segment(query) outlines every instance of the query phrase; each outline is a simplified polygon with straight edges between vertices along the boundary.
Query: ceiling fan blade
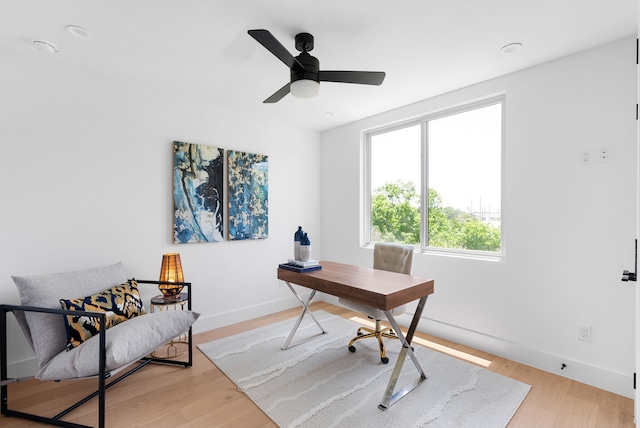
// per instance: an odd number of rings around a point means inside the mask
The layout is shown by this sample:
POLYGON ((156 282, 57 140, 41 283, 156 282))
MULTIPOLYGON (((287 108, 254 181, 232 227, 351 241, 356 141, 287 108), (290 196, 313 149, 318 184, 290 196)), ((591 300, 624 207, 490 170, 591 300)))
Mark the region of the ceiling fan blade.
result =
POLYGON ((256 40, 291 69, 304 70, 304 66, 274 37, 268 30, 260 29, 248 30, 248 34, 252 36, 256 40))
POLYGON ((376 85, 381 85, 386 75, 385 72, 348 71, 319 71, 319 80, 322 81, 348 83, 376 85))
POLYGON ((272 95, 263 101, 263 103, 276 103, 290 92, 290 83, 287 83, 281 88, 272 95))

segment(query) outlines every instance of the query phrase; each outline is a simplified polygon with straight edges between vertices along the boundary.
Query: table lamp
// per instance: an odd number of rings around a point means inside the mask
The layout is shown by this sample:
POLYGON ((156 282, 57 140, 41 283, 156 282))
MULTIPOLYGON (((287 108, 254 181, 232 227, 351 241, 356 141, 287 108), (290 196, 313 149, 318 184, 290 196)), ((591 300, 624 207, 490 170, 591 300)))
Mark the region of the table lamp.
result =
MULTIPOLYGON (((178 253, 163 254, 161 270, 159 280, 165 282, 184 282, 180 256, 178 253)), ((182 290, 183 286, 164 283, 158 285, 158 287, 165 298, 170 298, 179 295, 182 290)))

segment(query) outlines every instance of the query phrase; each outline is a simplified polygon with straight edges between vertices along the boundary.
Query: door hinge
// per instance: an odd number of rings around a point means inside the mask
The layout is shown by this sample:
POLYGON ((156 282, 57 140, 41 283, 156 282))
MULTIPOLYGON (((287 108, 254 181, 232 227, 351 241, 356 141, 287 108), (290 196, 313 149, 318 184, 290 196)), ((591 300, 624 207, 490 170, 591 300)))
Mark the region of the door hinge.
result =
POLYGON ((623 270, 622 281, 637 281, 638 268, 637 264, 638 254, 638 239, 635 239, 635 262, 634 264, 635 270, 633 273, 627 270, 623 270))
POLYGON ((636 374, 634 371, 633 378, 633 388, 635 391, 636 387, 636 374))

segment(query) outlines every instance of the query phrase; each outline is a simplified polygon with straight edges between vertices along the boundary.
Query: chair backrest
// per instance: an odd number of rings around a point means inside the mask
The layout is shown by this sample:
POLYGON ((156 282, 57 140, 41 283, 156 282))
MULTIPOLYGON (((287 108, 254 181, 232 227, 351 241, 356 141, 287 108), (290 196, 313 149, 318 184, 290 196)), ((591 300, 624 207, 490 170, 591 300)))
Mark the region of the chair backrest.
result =
MULTIPOLYGON (((18 289, 22 305, 49 308, 61 309, 60 298, 77 298, 94 294, 126 281, 127 277, 122 262, 118 263, 108 266, 68 272, 31 276, 12 276, 14 282, 18 289)), ((36 354, 41 369, 56 355, 66 349, 67 331, 61 315, 16 311, 16 319, 36 354)))
POLYGON ((374 244, 373 268, 383 270, 406 274, 411 274, 412 267, 413 253, 414 249, 410 246, 394 243, 384 243, 380 242, 374 244))

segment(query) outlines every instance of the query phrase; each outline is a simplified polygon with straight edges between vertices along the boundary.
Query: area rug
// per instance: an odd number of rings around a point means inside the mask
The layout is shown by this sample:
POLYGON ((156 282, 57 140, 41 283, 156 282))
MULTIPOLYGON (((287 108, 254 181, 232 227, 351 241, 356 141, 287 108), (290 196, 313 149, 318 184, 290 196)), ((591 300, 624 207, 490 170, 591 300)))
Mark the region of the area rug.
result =
MULTIPOLYGON (((197 346, 217 366, 280 427, 399 427, 504 428, 529 392, 530 386, 489 371, 481 367, 421 346, 415 345, 415 353, 428 378, 409 394, 385 411, 378 408, 400 348, 398 340, 385 340, 390 363, 381 364, 375 340, 369 339, 356 342, 357 350, 354 354, 348 351, 347 344, 360 324, 319 310, 313 313, 327 332, 286 350, 281 349, 294 323, 294 319, 288 320, 197 346)), ((318 328, 307 315, 300 326, 292 344, 320 333, 318 328)), ((397 385, 402 386, 418 378, 418 372, 408 357, 397 385)))

